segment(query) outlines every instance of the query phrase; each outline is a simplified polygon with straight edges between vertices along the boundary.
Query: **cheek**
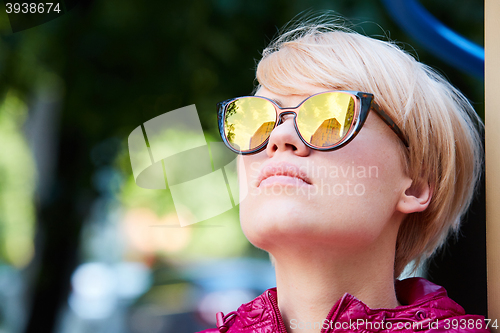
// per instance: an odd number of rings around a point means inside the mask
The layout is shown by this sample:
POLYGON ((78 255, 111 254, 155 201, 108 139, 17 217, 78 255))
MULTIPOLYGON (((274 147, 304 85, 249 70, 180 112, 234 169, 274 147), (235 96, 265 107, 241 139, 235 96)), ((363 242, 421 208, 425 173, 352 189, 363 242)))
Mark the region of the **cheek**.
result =
MULTIPOLYGON (((320 205, 314 213, 322 222, 322 231, 324 235, 339 244, 360 246, 364 243, 368 244, 382 233, 393 216, 398 201, 403 190, 402 180, 406 179, 402 167, 399 155, 392 154, 392 150, 383 151, 366 149, 366 145, 357 150, 355 144, 344 154, 337 154, 330 157, 330 176, 321 178, 323 194, 316 198, 320 205)), ((321 165, 328 165, 325 160, 321 165)))
POLYGON ((260 171, 262 163, 259 158, 259 154, 255 155, 247 156, 238 156, 237 164, 238 174, 238 179, 240 202, 239 208, 240 214, 240 221, 243 231, 249 240, 253 243, 251 235, 253 230, 259 229, 258 223, 262 220, 262 216, 268 215, 266 207, 266 202, 259 194, 259 189, 255 187, 255 183, 260 171))
POLYGON ((237 158, 237 169, 239 190, 240 200, 248 197, 254 190, 256 180, 259 174, 262 163, 259 159, 255 157, 258 155, 250 156, 245 156, 239 155, 237 158))
POLYGON ((387 214, 388 210, 392 211, 403 189, 402 186, 406 178, 399 155, 394 153, 393 149, 380 149, 376 151, 374 150, 364 152, 363 157, 358 164, 353 182, 358 184, 359 189, 358 193, 363 192, 359 202, 374 210, 378 210, 383 214, 387 214))

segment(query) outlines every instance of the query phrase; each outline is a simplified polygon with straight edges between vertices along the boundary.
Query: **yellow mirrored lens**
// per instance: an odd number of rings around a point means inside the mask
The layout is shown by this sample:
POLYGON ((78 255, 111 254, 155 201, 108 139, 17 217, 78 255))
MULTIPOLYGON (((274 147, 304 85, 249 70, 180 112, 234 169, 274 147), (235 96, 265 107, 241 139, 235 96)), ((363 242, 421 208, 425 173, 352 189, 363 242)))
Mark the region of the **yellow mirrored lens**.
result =
POLYGON ((341 141, 349 131, 351 127, 355 111, 355 101, 353 96, 347 93, 335 92, 325 93, 309 98, 301 107, 297 117, 297 124, 299 131, 304 139, 313 145, 319 147, 327 147, 332 146, 341 141))
POLYGON ((226 137, 233 148, 241 151, 245 151, 253 149, 259 146, 266 141, 274 127, 276 119, 276 112, 272 103, 268 100, 256 97, 246 97, 238 99, 227 106, 224 122, 224 129, 226 137))

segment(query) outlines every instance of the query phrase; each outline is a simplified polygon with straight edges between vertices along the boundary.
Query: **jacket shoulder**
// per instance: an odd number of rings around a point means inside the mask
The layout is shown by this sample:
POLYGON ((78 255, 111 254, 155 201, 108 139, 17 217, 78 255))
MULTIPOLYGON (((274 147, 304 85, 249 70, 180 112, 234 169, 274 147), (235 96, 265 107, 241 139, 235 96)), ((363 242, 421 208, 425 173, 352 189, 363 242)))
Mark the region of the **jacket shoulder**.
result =
POLYGON ((221 312, 216 314, 216 318, 217 328, 208 329, 197 333, 228 333, 237 332, 268 333, 275 332, 274 328, 276 320, 275 315, 272 310, 272 306, 266 296, 271 292, 276 292, 276 288, 271 288, 251 301, 242 305, 236 310, 225 315, 221 312))
POLYGON ((397 282, 396 288, 403 299, 411 304, 403 311, 404 315, 414 314, 416 318, 419 318, 419 322, 415 322, 418 331, 432 333, 448 332, 455 333, 483 333, 490 332, 486 326, 486 322, 483 316, 467 314, 462 307, 450 298, 449 298, 445 289, 423 278, 412 278, 397 282))

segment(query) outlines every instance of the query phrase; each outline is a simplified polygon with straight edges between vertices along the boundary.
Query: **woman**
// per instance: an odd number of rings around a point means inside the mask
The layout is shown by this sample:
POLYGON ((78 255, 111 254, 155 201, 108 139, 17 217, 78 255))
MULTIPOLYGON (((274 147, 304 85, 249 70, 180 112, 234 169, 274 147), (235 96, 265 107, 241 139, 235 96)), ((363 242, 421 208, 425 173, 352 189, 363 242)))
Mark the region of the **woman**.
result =
POLYGON ((460 306, 447 297, 445 289, 420 278, 396 280, 406 266, 413 262, 415 267, 442 245, 450 233, 458 230, 461 218, 471 201, 482 164, 480 136, 477 129, 481 122, 465 97, 440 76, 391 43, 374 39, 331 25, 305 24, 280 36, 265 50, 257 68, 258 86, 254 96, 232 99, 219 104, 219 124, 223 140, 230 149, 241 154, 238 160, 239 181, 242 193, 248 193, 240 205, 240 218, 243 231, 252 244, 270 253, 275 266, 277 286, 227 315, 217 313, 217 328, 203 332, 237 332, 430 331, 456 331, 487 332, 483 317, 465 314, 460 306))

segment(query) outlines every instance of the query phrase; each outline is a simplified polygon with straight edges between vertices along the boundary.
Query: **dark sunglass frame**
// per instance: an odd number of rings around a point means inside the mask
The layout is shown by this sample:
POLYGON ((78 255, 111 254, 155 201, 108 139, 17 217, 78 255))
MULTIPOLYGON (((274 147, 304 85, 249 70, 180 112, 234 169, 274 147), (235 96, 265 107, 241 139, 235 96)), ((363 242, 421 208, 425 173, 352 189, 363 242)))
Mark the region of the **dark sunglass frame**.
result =
POLYGON ((294 124, 296 132, 303 143, 307 146, 312 149, 323 151, 330 151, 342 148, 355 138, 364 124, 370 110, 374 110, 377 115, 390 127, 401 140, 406 147, 409 147, 408 141, 405 135, 393 120, 373 101, 373 94, 356 91, 348 91, 339 90, 335 91, 327 91, 312 95, 305 99, 298 105, 294 107, 282 107, 276 104, 276 102, 268 98, 260 96, 243 96, 226 100, 217 104, 218 112, 217 110, 219 132, 223 141, 227 147, 235 153, 244 155, 257 153, 263 150, 268 145, 269 137, 260 145, 250 150, 243 151, 235 149, 228 141, 224 130, 224 118, 229 104, 239 99, 248 97, 265 99, 274 105, 276 113, 276 118, 273 130, 283 122, 283 116, 286 115, 294 114, 294 124), (355 99, 357 107, 351 126, 346 135, 338 142, 332 146, 324 147, 315 146, 307 142, 302 136, 298 128, 296 119, 301 106, 309 99, 319 95, 334 92, 346 93, 352 95, 355 99), (277 110, 298 110, 296 111, 286 111, 280 112, 277 110))

